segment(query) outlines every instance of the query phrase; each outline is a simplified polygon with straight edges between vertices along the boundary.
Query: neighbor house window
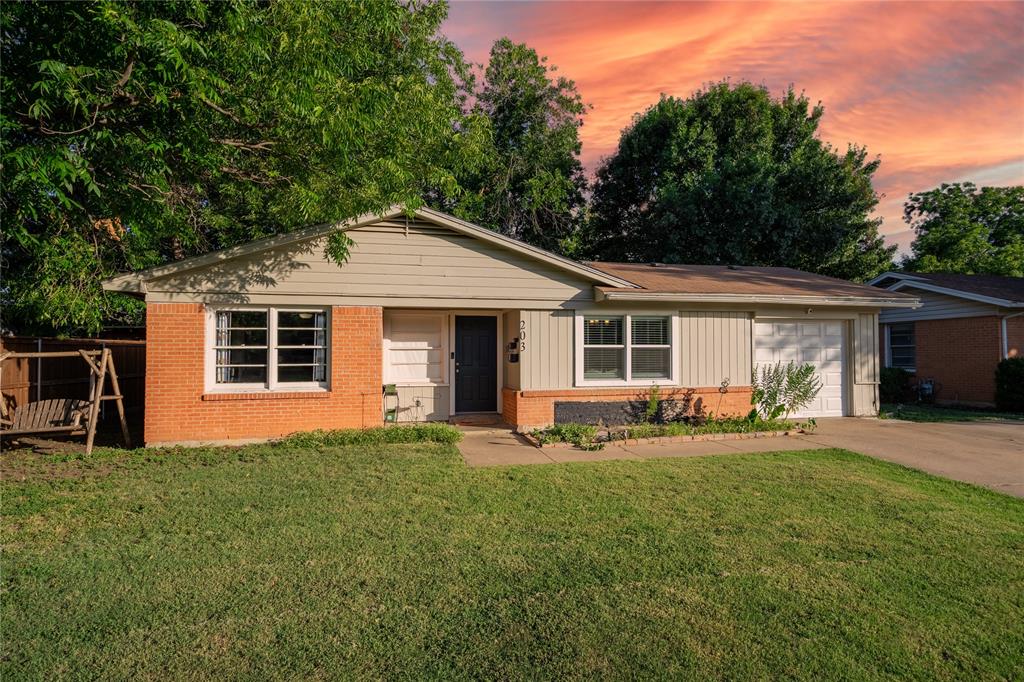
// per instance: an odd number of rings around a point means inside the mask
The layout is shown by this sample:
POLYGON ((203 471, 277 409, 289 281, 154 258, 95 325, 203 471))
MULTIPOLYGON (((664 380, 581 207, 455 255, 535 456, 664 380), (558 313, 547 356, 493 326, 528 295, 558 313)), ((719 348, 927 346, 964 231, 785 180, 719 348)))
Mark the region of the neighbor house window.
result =
POLYGON ((916 352, 914 323, 889 324, 887 328, 888 350, 888 367, 904 369, 911 372, 915 370, 916 362, 916 352))
POLYGON ((674 377, 674 361, 673 316, 667 315, 589 315, 578 318, 578 340, 577 380, 582 383, 599 384, 645 384, 671 382, 674 377))
POLYGON ((327 312, 322 310, 264 308, 260 309, 219 310, 213 311, 212 366, 211 388, 227 390, 279 390, 327 387, 327 312))

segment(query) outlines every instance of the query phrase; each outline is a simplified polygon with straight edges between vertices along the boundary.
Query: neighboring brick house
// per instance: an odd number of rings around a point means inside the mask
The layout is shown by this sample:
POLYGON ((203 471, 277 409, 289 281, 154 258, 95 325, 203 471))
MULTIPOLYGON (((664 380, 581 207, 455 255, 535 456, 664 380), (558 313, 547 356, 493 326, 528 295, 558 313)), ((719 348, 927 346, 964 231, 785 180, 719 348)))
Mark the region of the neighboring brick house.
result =
POLYGON ((238 441, 279 436, 306 429, 380 426, 388 399, 396 402, 399 421, 446 420, 461 413, 491 413, 522 429, 556 422, 620 418, 657 385, 662 395, 720 415, 745 414, 750 408, 750 376, 759 363, 794 360, 814 364, 825 385, 820 394, 799 416, 869 415, 878 413, 878 310, 917 305, 914 297, 784 268, 579 263, 425 208, 408 217, 398 208, 380 216, 365 216, 346 223, 314 227, 108 280, 104 288, 143 297, 147 305, 146 444, 238 441), (344 230, 353 241, 348 261, 339 266, 324 256, 324 241, 335 230, 344 230), (382 400, 383 385, 395 385, 397 395, 382 400))
POLYGON ((883 366, 905 368, 920 381, 933 381, 936 402, 986 407, 994 405, 995 367, 1001 359, 1024 354, 1024 278, 959 274, 886 272, 869 283, 888 290, 915 294, 923 303, 918 309, 884 310, 880 316, 883 366))

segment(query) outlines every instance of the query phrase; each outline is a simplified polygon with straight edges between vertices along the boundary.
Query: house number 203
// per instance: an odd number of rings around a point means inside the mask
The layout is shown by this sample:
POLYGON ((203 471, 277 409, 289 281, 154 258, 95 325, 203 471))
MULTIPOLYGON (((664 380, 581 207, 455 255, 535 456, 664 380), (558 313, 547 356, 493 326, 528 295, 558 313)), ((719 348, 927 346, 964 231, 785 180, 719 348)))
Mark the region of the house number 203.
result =
POLYGON ((527 337, 526 328, 526 324, 525 320, 521 320, 519 326, 520 330, 519 337, 520 343, 519 348, 520 352, 525 352, 526 348, 526 344, 525 342, 527 337))

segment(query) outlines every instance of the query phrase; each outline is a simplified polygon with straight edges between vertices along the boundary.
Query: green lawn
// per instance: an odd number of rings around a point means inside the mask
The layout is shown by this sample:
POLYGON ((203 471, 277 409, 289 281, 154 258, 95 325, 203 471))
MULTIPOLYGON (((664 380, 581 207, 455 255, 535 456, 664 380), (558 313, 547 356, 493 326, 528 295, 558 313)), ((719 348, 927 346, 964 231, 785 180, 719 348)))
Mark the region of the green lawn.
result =
POLYGON ((1024 420, 1024 414, 999 412, 982 410, 959 409, 928 405, 903 405, 883 404, 880 413, 880 418, 897 419, 922 422, 996 421, 1015 420, 1024 420))
POLYGON ((863 678, 1024 678, 1024 500, 929 476, 840 450, 469 470, 449 444, 321 448, 255 446, 238 449, 103 454, 88 461, 60 461, 15 453, 3 454, 2 679, 333 678, 863 678))

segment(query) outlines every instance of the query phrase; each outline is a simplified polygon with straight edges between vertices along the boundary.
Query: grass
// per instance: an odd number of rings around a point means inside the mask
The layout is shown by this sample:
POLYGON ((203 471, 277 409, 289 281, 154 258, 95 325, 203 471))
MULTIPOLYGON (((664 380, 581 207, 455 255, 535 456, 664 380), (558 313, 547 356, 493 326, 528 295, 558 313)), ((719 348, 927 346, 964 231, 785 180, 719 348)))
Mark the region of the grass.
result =
POLYGON ((291 445, 127 453, 104 451, 89 459, 58 459, 17 452, 3 454, 2 679, 353 678, 835 678, 1022 679, 1024 672, 1024 501, 838 450, 505 468, 467 469, 451 444, 298 447, 291 445))
POLYGON ((1024 413, 1011 413, 982 410, 960 409, 930 405, 919 405, 915 404, 905 405, 883 404, 880 413, 880 417, 886 419, 900 419, 908 421, 925 422, 960 422, 967 421, 974 422, 1016 420, 1024 420, 1024 413))

